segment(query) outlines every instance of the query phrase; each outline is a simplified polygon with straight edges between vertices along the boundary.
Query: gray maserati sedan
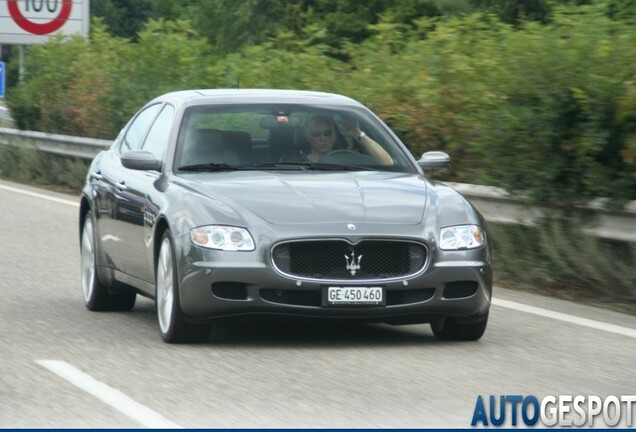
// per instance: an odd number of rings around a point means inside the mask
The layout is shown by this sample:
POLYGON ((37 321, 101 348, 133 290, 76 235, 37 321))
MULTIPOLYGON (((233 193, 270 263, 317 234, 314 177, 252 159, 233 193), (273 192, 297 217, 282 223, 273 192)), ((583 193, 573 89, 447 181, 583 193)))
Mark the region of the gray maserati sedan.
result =
POLYGON ((429 323, 436 338, 443 340, 478 340, 485 332, 491 300, 492 284, 490 243, 484 219, 466 199, 449 187, 430 180, 426 173, 449 166, 448 154, 431 150, 416 160, 396 136, 375 114, 358 102, 341 95, 307 91, 230 89, 181 91, 162 95, 149 102, 129 121, 109 149, 97 155, 90 166, 80 204, 81 286, 86 307, 91 311, 131 310, 138 294, 154 299, 160 333, 165 343, 204 342, 215 319, 252 313, 401 324, 429 323))

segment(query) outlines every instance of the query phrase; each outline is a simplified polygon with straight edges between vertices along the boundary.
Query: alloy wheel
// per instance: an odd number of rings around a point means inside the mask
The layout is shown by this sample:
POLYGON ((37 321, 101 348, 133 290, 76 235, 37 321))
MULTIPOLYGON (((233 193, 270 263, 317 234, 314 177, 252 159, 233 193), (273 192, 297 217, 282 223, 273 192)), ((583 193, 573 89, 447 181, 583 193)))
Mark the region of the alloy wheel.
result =
POLYGON ((174 272, 171 245, 168 238, 164 238, 160 251, 157 272, 156 302, 157 312, 161 332, 165 335, 169 331, 172 321, 174 298, 174 272))
POLYGON ((82 237, 81 254, 81 280, 82 292, 85 303, 87 303, 91 300, 95 286, 95 265, 94 240, 94 236, 93 223, 91 218, 87 218, 85 221, 82 237))

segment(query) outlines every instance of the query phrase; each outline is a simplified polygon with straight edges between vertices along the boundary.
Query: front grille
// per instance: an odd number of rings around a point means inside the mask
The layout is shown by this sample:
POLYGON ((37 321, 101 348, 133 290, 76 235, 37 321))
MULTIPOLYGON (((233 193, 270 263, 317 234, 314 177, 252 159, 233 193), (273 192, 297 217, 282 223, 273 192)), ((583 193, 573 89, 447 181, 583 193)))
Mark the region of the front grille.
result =
POLYGON ((273 249, 273 262, 282 273, 296 277, 323 280, 381 280, 402 277, 417 273, 426 265, 427 251, 424 245, 418 243, 406 241, 372 240, 364 240, 353 245, 344 240, 321 240, 317 241, 297 241, 280 244, 273 249))

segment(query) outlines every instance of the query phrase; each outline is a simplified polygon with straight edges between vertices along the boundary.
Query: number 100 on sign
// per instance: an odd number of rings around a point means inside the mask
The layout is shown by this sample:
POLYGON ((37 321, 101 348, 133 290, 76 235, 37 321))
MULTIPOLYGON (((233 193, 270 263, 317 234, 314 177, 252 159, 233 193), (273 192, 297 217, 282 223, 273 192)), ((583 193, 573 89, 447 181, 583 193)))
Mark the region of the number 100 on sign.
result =
POLYGON ((58 9, 62 0, 24 0, 24 11, 29 12, 33 11, 36 12, 40 12, 46 10, 51 13, 55 13, 58 9))

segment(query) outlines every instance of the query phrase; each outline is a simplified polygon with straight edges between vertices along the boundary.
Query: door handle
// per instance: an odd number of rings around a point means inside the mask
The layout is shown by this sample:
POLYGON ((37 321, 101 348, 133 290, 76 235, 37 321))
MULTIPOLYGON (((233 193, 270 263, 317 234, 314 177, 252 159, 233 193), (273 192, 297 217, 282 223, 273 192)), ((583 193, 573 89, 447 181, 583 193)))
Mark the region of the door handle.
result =
POLYGON ((95 172, 91 173, 91 178, 92 178, 99 181, 103 179, 103 176, 100 171, 95 172))
POLYGON ((117 189, 121 191, 124 191, 128 189, 128 186, 126 186, 125 181, 122 181, 117 184, 117 189))

